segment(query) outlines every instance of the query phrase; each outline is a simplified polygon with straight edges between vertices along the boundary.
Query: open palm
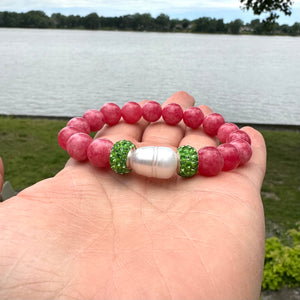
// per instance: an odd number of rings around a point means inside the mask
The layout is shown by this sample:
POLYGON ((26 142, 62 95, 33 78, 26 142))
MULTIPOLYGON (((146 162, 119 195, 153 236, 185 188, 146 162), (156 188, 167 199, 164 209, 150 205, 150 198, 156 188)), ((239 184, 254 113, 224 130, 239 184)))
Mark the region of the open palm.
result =
MULTIPOLYGON (((260 190, 265 170, 265 146, 262 136, 252 128, 243 128, 252 138, 253 157, 246 165, 230 172, 223 172, 214 177, 195 176, 189 179, 175 177, 169 180, 160 180, 145 178, 134 174, 118 175, 111 171, 94 168, 88 163, 80 163, 70 160, 64 169, 53 178, 40 182, 0 205, 0 299, 203 299, 252 299, 259 298, 264 256, 264 221, 260 190)), ((215 145, 216 141, 199 130, 186 130, 183 125, 169 126, 159 122, 149 126, 143 120, 139 124, 131 125, 123 123, 103 129, 97 136, 109 137, 112 141, 127 139, 138 145, 161 145, 175 147, 188 144, 198 148, 207 145, 215 145)), ((194 104, 193 98, 184 92, 178 92, 165 102, 176 102, 186 109, 194 104)), ((209 108, 201 107, 208 114, 209 108)))

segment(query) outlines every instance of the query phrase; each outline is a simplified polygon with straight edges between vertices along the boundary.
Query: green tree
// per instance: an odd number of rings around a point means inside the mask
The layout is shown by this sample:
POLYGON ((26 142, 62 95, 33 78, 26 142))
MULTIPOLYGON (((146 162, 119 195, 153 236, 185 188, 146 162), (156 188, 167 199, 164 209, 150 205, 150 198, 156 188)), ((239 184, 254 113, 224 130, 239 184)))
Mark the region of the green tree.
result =
POLYGON ((216 23, 216 32, 221 33, 225 33, 227 30, 225 25, 223 19, 218 19, 216 23))
POLYGON ((202 17, 195 20, 194 23, 192 31, 195 32, 202 32, 206 33, 209 32, 211 20, 211 18, 206 17, 202 17))
POLYGON ((22 27, 37 28, 46 28, 50 27, 50 22, 51 24, 50 18, 42 11, 30 11, 24 14, 21 14, 21 25, 22 27))
POLYGON ((120 17, 121 21, 119 25, 120 29, 132 29, 133 27, 133 19, 132 15, 125 15, 120 17))
POLYGON ((187 19, 183 19, 181 22, 182 26, 183 29, 187 29, 189 26, 191 22, 187 19))
POLYGON ((55 13, 51 15, 51 19, 52 25, 56 28, 63 28, 67 27, 67 17, 59 13, 55 13))
POLYGON ((279 16, 277 12, 281 12, 288 16, 291 15, 291 9, 293 2, 292 0, 240 0, 240 1, 242 5, 242 9, 250 10, 251 9, 255 15, 261 15, 262 13, 266 13, 270 15, 266 18, 265 22, 270 23, 274 23, 275 21, 279 16))
POLYGON ((300 35, 300 23, 298 22, 297 22, 290 28, 290 31, 291 35, 292 35, 297 36, 295 35, 300 35))
POLYGON ((243 21, 239 19, 234 20, 233 22, 229 23, 229 29, 230 33, 234 34, 238 34, 240 31, 241 26, 243 25, 243 21))
POLYGON ((256 34, 273 34, 277 31, 280 30, 279 24, 275 22, 262 22, 258 19, 255 19, 250 22, 249 26, 253 29, 253 33, 256 34))
POLYGON ((74 16, 76 15, 71 15, 66 17, 66 24, 67 28, 78 28, 82 27, 82 17, 78 15, 74 16))
POLYGON ((106 29, 119 29, 120 27, 121 19, 122 21, 121 17, 105 17, 101 16, 100 18, 99 16, 100 27, 106 29))
POLYGON ((143 14, 137 14, 139 13, 132 15, 132 29, 135 30, 143 31, 144 30, 151 30, 152 26, 152 19, 151 14, 147 13, 143 14))
POLYGON ((280 26, 280 31, 285 34, 288 34, 290 30, 289 26, 286 24, 284 24, 280 26))
POLYGON ((180 30, 182 29, 182 25, 179 19, 171 19, 170 22, 170 30, 173 31, 180 30))
POLYGON ((98 29, 100 24, 100 20, 98 14, 96 13, 92 13, 83 18, 83 26, 87 29, 98 29))
POLYGON ((260 19, 255 19, 250 22, 250 27, 252 28, 254 33, 257 34, 262 34, 264 29, 263 27, 263 23, 260 22, 260 19))
POLYGON ((168 31, 170 27, 170 19, 168 15, 161 13, 155 20, 156 26, 157 24, 157 29, 160 31, 168 31))
POLYGON ((20 27, 20 19, 21 15, 17 13, 13 12, 12 12, 5 11, 0 13, 0 27, 20 27))

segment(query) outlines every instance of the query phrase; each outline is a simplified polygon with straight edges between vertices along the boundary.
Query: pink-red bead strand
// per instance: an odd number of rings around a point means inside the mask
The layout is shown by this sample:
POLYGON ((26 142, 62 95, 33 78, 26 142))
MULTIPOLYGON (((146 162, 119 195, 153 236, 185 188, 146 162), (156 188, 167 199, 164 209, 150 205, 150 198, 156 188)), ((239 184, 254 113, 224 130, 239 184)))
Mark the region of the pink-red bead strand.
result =
POLYGON ((217 135, 218 138, 221 143, 226 143, 226 140, 229 134, 232 132, 239 130, 239 128, 236 124, 232 123, 226 123, 222 125, 221 125, 218 130, 217 135))
POLYGON ((182 120, 183 116, 183 111, 180 105, 175 103, 170 103, 163 108, 162 112, 162 116, 166 124, 171 125, 176 125, 182 120))
POLYGON ((87 150, 87 155, 88 159, 94 166, 102 168, 106 168, 110 166, 109 159, 109 157, 113 144, 110 140, 101 138, 92 141, 87 150))
POLYGON ((140 105, 138 103, 134 102, 128 102, 124 104, 121 110, 121 114, 124 121, 128 123, 133 124, 139 121, 142 116, 142 109, 140 105))
POLYGON ((225 122, 223 116, 217 113, 213 113, 206 116, 205 117, 203 121, 203 128, 205 132, 206 133, 211 136, 216 136, 219 128, 220 128, 221 124, 222 126, 225 122))
POLYGON ((222 169, 224 164, 224 160, 221 154, 218 150, 218 149, 214 147, 209 146, 207 147, 201 148, 198 152, 199 165, 198 168, 198 173, 205 176, 216 176, 222 169))
POLYGON ((93 132, 99 131, 104 125, 105 124, 103 115, 100 111, 91 109, 91 110, 86 111, 83 116, 84 119, 86 119, 90 127, 90 130, 93 132))
POLYGON ((90 133, 90 127, 87 120, 81 117, 74 117, 68 121, 67 126, 75 128, 79 131, 85 133, 90 133))
POLYGON ((75 133, 68 139, 67 144, 67 151, 70 156, 74 159, 79 161, 83 161, 87 160, 87 150, 89 146, 92 142, 93 140, 88 134, 84 133, 75 133))
POLYGON ((201 109, 197 107, 191 107, 187 109, 186 109, 183 114, 183 120, 186 126, 191 127, 189 128, 195 129, 199 128, 203 121, 204 117, 204 115, 201 109))
POLYGON ((235 146, 239 152, 240 161, 239 166, 243 165, 250 160, 250 159, 252 155, 252 150, 250 144, 246 141, 242 139, 238 139, 240 140, 235 140, 229 143, 235 146))
POLYGON ((79 130, 73 127, 67 126, 63 128, 62 128, 58 134, 58 142, 59 144, 62 149, 66 150, 67 141, 73 134, 81 132, 79 130))
POLYGON ((100 110, 104 117, 104 119, 105 123, 109 125, 109 126, 116 125, 119 121, 121 117, 121 110, 119 106, 114 103, 107 103, 103 105, 100 110))
POLYGON ((239 152, 235 146, 231 144, 225 143, 223 144, 222 144, 217 148, 218 150, 222 155, 224 160, 224 164, 222 170, 223 171, 227 171, 235 169, 239 164, 240 162, 240 157, 239 152))
POLYGON ((242 139, 246 141, 250 144, 251 144, 251 139, 247 133, 245 131, 241 130, 236 130, 238 131, 234 131, 229 134, 226 140, 227 143, 229 143, 235 140, 242 139))
POLYGON ((183 120, 186 126, 193 129, 197 129, 202 125, 204 132, 211 136, 217 136, 219 140, 222 144, 217 147, 205 147, 198 150, 198 157, 199 161, 198 174, 205 176, 215 176, 221 171, 228 171, 243 165, 250 160, 252 155, 251 140, 248 134, 233 123, 226 123, 222 115, 215 113, 205 116, 199 107, 194 107, 188 108, 184 112, 179 104, 171 103, 162 108, 158 102, 152 100, 147 102, 141 107, 138 103, 130 101, 124 104, 122 109, 117 105, 113 103, 108 103, 102 106, 100 110, 89 110, 85 112, 82 118, 78 117, 71 119, 63 129, 61 129, 58 135, 58 142, 61 147, 68 152, 70 156, 76 160, 81 161, 89 160, 95 167, 105 168, 110 167, 109 158, 113 143, 109 140, 100 138, 93 140, 89 134, 92 131, 97 131, 101 129, 105 123, 110 126, 116 125, 121 119, 130 124, 137 123, 142 117, 149 122, 156 122, 162 117, 166 124, 174 126, 183 120))
POLYGON ((142 107, 142 114, 144 119, 149 122, 154 122, 160 119, 160 118, 162 114, 162 108, 160 104, 158 102, 150 100, 142 107))

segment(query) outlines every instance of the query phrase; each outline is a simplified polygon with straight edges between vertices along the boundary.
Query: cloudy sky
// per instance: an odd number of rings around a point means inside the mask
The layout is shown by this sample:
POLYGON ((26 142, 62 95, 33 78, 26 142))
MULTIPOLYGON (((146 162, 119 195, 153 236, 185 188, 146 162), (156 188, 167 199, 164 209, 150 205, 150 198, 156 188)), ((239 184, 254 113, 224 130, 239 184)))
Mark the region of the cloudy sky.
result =
MULTIPOLYGON (((49 15, 55 12, 59 12, 66 15, 73 14, 86 15, 92 12, 96 12, 101 16, 118 16, 127 14, 142 13, 151 13, 155 18, 159 13, 164 13, 168 15, 172 18, 186 19, 195 19, 201 17, 223 18, 226 22, 239 18, 246 22, 258 17, 249 12, 243 12, 240 8, 240 4, 239 0, 12 0, 0 0, 0 11, 10 11, 25 12, 31 10, 42 10, 49 15)), ((300 0, 294 0, 292 17, 281 16, 278 21, 281 24, 292 24, 295 22, 300 22, 300 0)))

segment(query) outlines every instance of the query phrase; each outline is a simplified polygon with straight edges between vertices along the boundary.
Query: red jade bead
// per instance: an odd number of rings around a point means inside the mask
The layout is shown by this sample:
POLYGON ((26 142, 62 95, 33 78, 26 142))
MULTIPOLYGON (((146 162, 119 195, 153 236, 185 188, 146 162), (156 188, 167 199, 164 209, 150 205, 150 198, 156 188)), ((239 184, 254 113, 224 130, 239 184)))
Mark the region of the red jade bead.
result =
POLYGON ((225 122, 223 116, 217 113, 213 113, 206 116, 205 117, 203 121, 203 128, 206 133, 211 136, 216 136, 219 128, 220 128, 221 124, 222 126, 225 122))
POLYGON ((204 118, 204 115, 201 109, 197 107, 191 107, 187 109, 186 109, 183 114, 183 120, 186 126, 187 126, 193 129, 197 129, 202 123, 204 118))
POLYGON ((87 156, 89 160, 93 165, 97 167, 106 168, 110 166, 110 163, 109 158, 111 150, 113 146, 113 142, 107 139, 102 138, 98 138, 100 139, 93 140, 91 144, 89 146, 87 150, 87 156))
POLYGON ((251 146, 251 139, 247 133, 245 131, 241 130, 236 130, 238 131, 235 131, 229 134, 226 140, 227 143, 230 143, 235 140, 241 139, 247 141, 251 146))
POLYGON ((175 125, 177 124, 182 120, 183 116, 183 111, 180 105, 175 103, 170 103, 163 108, 162 112, 162 116, 166 124, 171 125, 175 125))
POLYGON ((154 101, 150 100, 152 101, 148 101, 142 108, 142 114, 144 119, 149 122, 153 122, 158 121, 162 114, 162 109, 160 104, 158 102, 154 101))
POLYGON ((70 137, 67 142, 67 151, 70 156, 74 159, 79 161, 83 161, 87 159, 87 150, 89 146, 93 140, 88 134, 82 133, 76 133, 70 137))
POLYGON ((66 150, 66 145, 68 140, 73 134, 78 133, 80 131, 75 128, 67 126, 67 127, 62 128, 58 134, 58 142, 61 148, 65 150, 66 150))
POLYGON ((239 152, 235 146, 231 144, 225 143, 217 147, 218 151, 222 154, 224 160, 224 164, 222 170, 223 171, 227 171, 232 170, 238 166, 240 162, 240 157, 239 152))
POLYGON ((240 140, 235 140, 229 143, 236 147, 239 152, 240 161, 239 166, 243 165, 244 164, 249 161, 252 155, 252 151, 251 147, 249 143, 242 139, 238 139, 240 140))
POLYGON ((229 134, 232 132, 239 130, 238 126, 236 124, 232 123, 226 123, 222 125, 221 125, 218 130, 217 135, 218 138, 221 143, 226 143, 226 140, 229 134))
POLYGON ((119 121, 121 117, 121 110, 118 105, 117 105, 113 103, 107 103, 103 105, 100 110, 104 117, 104 119, 105 123, 109 125, 109 126, 116 125, 119 121))
POLYGON ((134 102, 128 102, 124 104, 121 110, 121 113, 124 120, 128 123, 133 124, 139 121, 142 115, 142 109, 140 105, 138 103, 134 102))
POLYGON ((93 131, 99 131, 104 125, 105 123, 103 114, 98 110, 92 109, 87 111, 86 111, 83 116, 84 119, 86 119, 90 127, 90 130, 93 131))
POLYGON ((199 165, 198 169, 198 173, 205 176, 214 176, 218 174, 222 169, 224 164, 224 160, 220 152, 214 147, 209 146, 207 147, 201 148, 198 152, 199 165))
POLYGON ((78 131, 85 133, 90 133, 90 127, 87 120, 83 118, 79 117, 74 117, 68 121, 67 126, 73 127, 77 129, 78 129, 78 131))

